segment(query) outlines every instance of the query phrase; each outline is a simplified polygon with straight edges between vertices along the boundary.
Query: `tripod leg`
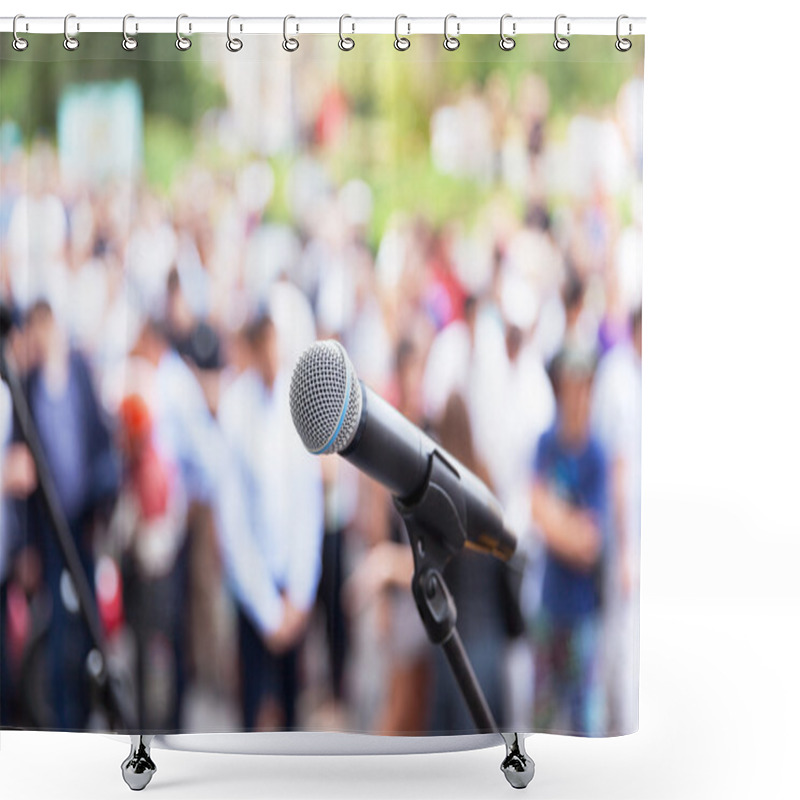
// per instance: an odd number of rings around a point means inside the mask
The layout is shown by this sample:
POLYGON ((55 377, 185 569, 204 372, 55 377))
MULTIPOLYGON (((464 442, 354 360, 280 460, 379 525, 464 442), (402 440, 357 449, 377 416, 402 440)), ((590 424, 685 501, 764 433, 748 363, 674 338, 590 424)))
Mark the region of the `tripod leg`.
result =
POLYGON ((154 737, 150 735, 131 735, 131 750, 129 756, 121 765, 123 779, 132 790, 139 791, 145 788, 149 783, 156 771, 156 766, 150 756, 150 745, 154 737))
POLYGON ((524 738, 520 733, 501 733, 506 745, 506 756, 501 765, 501 769, 510 785, 515 788, 522 789, 526 787, 534 777, 535 769, 535 764, 525 751, 524 738))

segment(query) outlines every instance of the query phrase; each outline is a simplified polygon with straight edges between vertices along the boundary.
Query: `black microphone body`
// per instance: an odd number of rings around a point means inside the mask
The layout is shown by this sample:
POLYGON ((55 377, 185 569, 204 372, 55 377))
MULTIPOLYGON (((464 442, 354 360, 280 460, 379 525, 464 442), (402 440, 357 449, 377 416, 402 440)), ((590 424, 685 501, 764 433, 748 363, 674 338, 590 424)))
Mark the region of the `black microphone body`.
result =
POLYGON ((517 538, 504 527, 502 508, 495 497, 481 480, 379 395, 362 383, 362 409, 361 418, 352 443, 340 454, 362 471, 383 485, 405 506, 412 505, 426 487, 431 468, 431 460, 436 453, 457 476, 465 507, 465 518, 466 545, 508 559, 514 554, 517 538))
MULTIPOLYGON (((508 560, 516 549, 516 536, 505 528, 501 505, 482 481, 385 400, 358 380, 343 348, 337 342, 318 342, 301 356, 292 379, 292 414, 301 437, 309 450, 315 453, 337 452, 362 471, 386 487, 395 497, 401 508, 412 506, 427 489, 435 457, 444 464, 451 474, 444 491, 460 520, 465 538, 464 545, 508 560), (325 385, 315 376, 308 378, 308 370, 315 367, 314 360, 322 347, 339 349, 347 372, 340 395, 333 402, 325 385), (326 428, 322 447, 317 440, 311 444, 303 431, 318 417, 330 411, 331 406, 339 411, 338 424, 330 433, 326 428), (342 425, 347 419, 351 429, 342 433, 342 425)), ((330 363, 326 365, 326 379, 330 371, 330 363)), ((333 420, 327 427, 332 429, 337 420, 333 420)))

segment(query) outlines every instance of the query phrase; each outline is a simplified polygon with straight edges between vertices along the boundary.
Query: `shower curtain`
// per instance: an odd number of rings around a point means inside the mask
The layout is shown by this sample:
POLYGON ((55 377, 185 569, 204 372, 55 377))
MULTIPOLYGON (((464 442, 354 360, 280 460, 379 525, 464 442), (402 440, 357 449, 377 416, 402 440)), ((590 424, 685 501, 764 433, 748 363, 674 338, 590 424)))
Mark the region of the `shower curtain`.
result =
POLYGON ((445 568, 466 652, 499 729, 604 736, 631 733, 638 727, 638 673, 642 308, 642 103, 644 38, 622 53, 612 36, 577 36, 563 52, 545 35, 520 36, 508 51, 491 35, 465 36, 457 50, 443 49, 441 36, 416 35, 405 50, 390 36, 356 35, 349 51, 330 35, 301 36, 293 52, 275 35, 247 37, 238 49, 219 35, 200 35, 182 52, 171 35, 142 35, 135 49, 120 48, 120 35, 84 34, 71 52, 57 36, 30 35, 27 49, 18 52, 4 33, 0 47, 0 283, 4 383, 0 387, 2 514, 0 525, 0 727, 55 730, 126 730, 168 732, 331 730, 391 735, 466 734, 477 729, 442 652, 428 640, 410 589, 414 561, 405 529, 388 492, 341 457, 308 454, 291 421, 288 386, 299 355, 318 339, 342 344, 361 379, 480 478, 499 500, 518 547, 508 562, 465 548, 445 568))

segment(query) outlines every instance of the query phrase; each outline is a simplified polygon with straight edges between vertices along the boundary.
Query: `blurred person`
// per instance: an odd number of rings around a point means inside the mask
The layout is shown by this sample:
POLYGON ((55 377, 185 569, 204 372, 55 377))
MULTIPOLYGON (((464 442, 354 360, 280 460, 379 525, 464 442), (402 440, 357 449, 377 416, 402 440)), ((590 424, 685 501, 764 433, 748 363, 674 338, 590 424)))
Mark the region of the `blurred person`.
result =
POLYGON ((556 423, 540 438, 533 465, 532 515, 545 545, 545 563, 540 612, 535 624, 536 665, 535 708, 535 728, 594 736, 605 732, 604 701, 600 679, 600 648, 601 576, 605 552, 604 517, 607 499, 607 472, 604 452, 590 432, 590 405, 595 357, 589 352, 568 344, 558 355, 552 369, 557 405, 556 423))
POLYGON ((492 158, 492 179, 497 180, 502 179, 503 153, 510 125, 510 121, 513 117, 509 82, 502 72, 498 70, 493 72, 488 76, 484 90, 485 98, 491 119, 492 158))
POLYGON ((332 197, 320 213, 316 229, 304 255, 305 269, 315 271, 315 283, 314 306, 318 327, 324 335, 337 335, 354 321, 356 294, 356 281, 354 265, 358 253, 352 242, 352 231, 347 224, 344 210, 339 199, 332 197))
POLYGON ((341 87, 337 82, 332 81, 322 92, 321 100, 313 124, 313 140, 323 149, 329 149, 335 152, 347 139, 350 100, 341 87))
POLYGON ((28 631, 20 630, 20 614, 15 614, 13 610, 23 608, 28 595, 38 587, 39 560, 26 563, 24 558, 17 558, 18 551, 24 543, 17 540, 21 531, 9 523, 8 515, 12 512, 10 500, 27 498, 36 488, 37 476, 33 460, 27 446, 21 443, 11 444, 12 422, 12 406, 10 393, 4 381, 0 386, 0 475, 2 479, 0 504, 0 727, 24 723, 19 707, 19 673, 21 657, 21 640, 28 631))
POLYGON ((163 300, 163 291, 170 268, 174 265, 178 246, 176 233, 163 202, 150 189, 143 189, 139 195, 135 220, 127 245, 126 274, 130 289, 138 301, 138 305, 146 313, 152 313, 163 300))
POLYGON ((584 315, 586 304, 586 284, 576 268, 572 265, 568 265, 562 287, 561 295, 565 316, 565 328, 563 338, 566 345, 578 348, 586 347, 593 339, 592 335, 587 329, 584 315))
POLYGON ((200 382, 192 369, 170 344, 165 323, 151 316, 144 323, 123 375, 126 386, 121 396, 133 392, 142 393, 152 414, 154 444, 167 461, 175 466, 189 506, 186 537, 177 557, 175 580, 181 585, 180 637, 187 645, 177 651, 182 663, 178 665, 177 703, 181 709, 189 675, 186 655, 191 652, 196 676, 200 678, 226 670, 219 651, 226 640, 215 601, 222 587, 223 574, 217 547, 220 542, 224 559, 227 531, 237 532, 245 526, 244 490, 232 465, 232 454, 212 413, 200 382))
MULTIPOLYGON (((13 209, 22 190, 22 179, 24 160, 24 152, 21 146, 21 132, 15 123, 7 120, 0 124, 0 242, 6 243, 8 229, 13 209)), ((0 248, 0 264, 2 264, 3 252, 0 248)), ((3 286, 4 291, 8 290, 8 286, 3 286)))
MULTIPOLYGON (((222 438, 197 377, 190 366, 171 344, 167 322, 151 315, 143 323, 131 354, 133 363, 126 368, 126 377, 133 379, 136 384, 147 383, 147 399, 153 415, 154 436, 158 446, 168 460, 177 465, 189 500, 210 504, 226 484, 219 481, 224 465, 225 450, 221 446, 222 438), (138 361, 148 368, 143 371, 132 368, 138 361)), ((137 386, 126 386, 127 393, 137 386)))
POLYGON ((643 244, 641 222, 641 194, 635 194, 632 204, 633 222, 619 232, 614 244, 614 256, 605 275, 605 303, 604 316, 600 331, 602 344, 605 350, 610 350, 615 344, 626 341, 630 335, 631 314, 641 305, 642 283, 643 244))
POLYGON ((428 274, 427 284, 423 301, 427 312, 438 331, 454 320, 460 319, 465 309, 467 294, 455 269, 452 253, 455 232, 452 228, 433 232, 428 243, 428 251, 426 255, 426 267, 428 274))
POLYGON ((489 310, 483 310, 477 296, 471 295, 464 300, 463 319, 456 319, 437 334, 431 345, 424 368, 423 391, 425 413, 431 420, 440 417, 451 393, 458 392, 466 400, 479 453, 486 453, 490 444, 493 432, 497 388, 501 385, 501 373, 505 348, 503 330, 496 315, 489 310))
POLYGON ((270 309, 278 334, 280 349, 280 360, 282 367, 291 370, 302 352, 316 340, 316 323, 312 307, 305 295, 295 284, 286 272, 282 272, 267 290, 266 304, 270 309))
MULTIPOLYGON (((431 647, 412 595, 413 558, 405 527, 384 489, 373 482, 365 479, 369 491, 381 497, 386 531, 372 532, 375 538, 370 549, 351 575, 345 587, 346 602, 350 613, 356 613, 375 603, 385 607, 387 625, 382 637, 388 652, 388 677, 385 682, 384 694, 375 725, 376 732, 385 735, 418 734, 428 729, 431 673, 431 647)), ((409 339, 403 339, 397 346, 395 358, 396 388, 396 408, 422 430, 429 428, 424 414, 422 393, 423 360, 418 347, 409 339)))
MULTIPOLYGON (((268 303, 271 288, 282 275, 292 277, 309 297, 315 290, 315 274, 311 286, 305 286, 304 279, 311 279, 302 263, 320 240, 320 231, 316 229, 303 250, 296 228, 290 224, 274 221, 266 221, 251 231, 246 240, 242 268, 241 287, 245 294, 250 308, 258 303, 268 303)), ((316 265, 312 265, 308 272, 316 272, 316 265)))
MULTIPOLYGON (((458 630, 490 709, 499 726, 504 729, 504 693, 505 679, 504 664, 508 642, 524 632, 524 624, 519 606, 516 577, 507 564, 488 555, 465 548, 448 563, 443 574, 455 602, 458 630)), ((475 724, 442 649, 437 647, 434 659, 431 730, 435 732, 474 732, 475 724)), ((436 429, 441 445, 492 489, 489 472, 475 452, 466 404, 459 394, 452 394, 436 429)))
MULTIPOLYGON (((37 487, 37 476, 33 459, 27 445, 21 442, 11 442, 14 420, 11 394, 5 381, 0 381, 0 726, 20 723, 24 718, 21 714, 18 682, 27 629, 27 600, 39 589, 41 565, 38 556, 29 548, 25 548, 24 530, 14 520, 15 500, 25 500, 37 487)), ((7 301, 7 292, 1 292, 0 299, 8 304, 13 324, 6 341, 0 342, 10 366, 20 372, 24 371, 26 363, 26 346, 23 335, 19 328, 20 318, 18 309, 7 301)))
MULTIPOLYGON (((502 505, 507 526, 516 533, 522 595, 527 619, 535 618, 541 593, 544 560, 540 537, 535 534, 531 511, 530 459, 541 436, 554 422, 556 408, 552 385, 545 369, 537 335, 540 325, 538 296, 532 287, 531 277, 520 274, 518 268, 506 265, 499 291, 499 306, 504 324, 505 347, 495 394, 493 423, 488 433, 484 459, 489 467, 495 492, 502 505)), ((528 642, 515 642, 510 649, 505 681, 512 721, 525 726, 532 717, 534 653, 528 642)))
MULTIPOLYGON (((345 709, 343 701, 347 692, 345 668, 352 649, 353 631, 343 600, 346 566, 352 558, 351 530, 358 528, 358 514, 360 475, 352 466, 338 458, 322 459, 322 468, 325 491, 325 530, 318 602, 324 615, 329 672, 331 702, 322 707, 326 727, 341 726, 345 709)), ((333 314, 319 319, 320 326, 332 323, 345 326, 337 331, 363 379, 371 385, 385 386, 391 373, 391 346, 375 291, 374 267, 371 254, 364 243, 358 240, 349 245, 347 258, 342 260, 349 273, 353 291, 354 306, 348 319, 335 319, 333 314)), ((331 290, 332 282, 321 282, 321 290, 331 290)), ((323 257, 323 248, 319 247, 316 256, 323 257)), ((337 299, 334 292, 331 303, 337 299)), ((292 321, 297 329, 295 316, 292 321)))
POLYGON ((114 301, 114 294, 121 280, 122 265, 111 243, 110 236, 103 226, 100 197, 91 198, 88 193, 75 199, 69 213, 70 237, 62 320, 72 341, 90 360, 93 367, 100 365, 107 350, 115 314, 118 310, 114 301))
POLYGON ((342 332, 342 341, 363 381, 372 386, 385 386, 390 382, 393 365, 393 345, 390 339, 385 317, 379 301, 376 281, 375 266, 371 254, 365 245, 355 247, 352 260, 355 295, 355 307, 350 324, 342 332))
POLYGON ((397 219, 390 220, 380 242, 375 261, 376 287, 387 331, 394 347, 408 330, 426 338, 435 334, 434 321, 425 309, 424 299, 429 277, 427 257, 431 235, 430 225, 422 215, 410 218, 399 215, 397 219))
POLYGON ((497 496, 503 506, 508 524, 523 541, 527 541, 530 530, 530 487, 529 472, 530 458, 541 436, 551 425, 555 416, 555 400, 552 387, 534 337, 538 316, 539 300, 529 281, 514 271, 507 270, 503 276, 500 294, 500 310, 503 319, 504 347, 500 361, 494 401, 495 405, 491 436, 484 459, 489 469, 497 496))
POLYGON ((345 670, 351 643, 351 630, 344 604, 345 569, 348 561, 347 544, 348 530, 354 522, 358 497, 358 485, 359 475, 351 465, 339 458, 324 458, 321 464, 324 492, 324 534, 323 539, 321 573, 317 597, 317 602, 323 612, 328 661, 329 699, 323 710, 326 727, 340 726, 344 718, 346 693, 345 670))
POLYGON ((203 390, 209 409, 215 414, 219 402, 220 380, 223 364, 222 341, 215 328, 205 320, 197 318, 187 301, 179 272, 174 266, 168 274, 165 310, 165 330, 171 345, 175 350, 192 368, 203 390))
POLYGON ((35 145, 28 158, 27 178, 11 212, 5 245, 9 260, 10 283, 14 300, 22 309, 28 309, 37 299, 45 298, 58 313, 62 310, 66 277, 66 264, 68 233, 68 223, 66 210, 55 185, 55 177, 58 173, 56 157, 50 146, 40 142, 35 145))
POLYGON ((234 455, 234 467, 244 487, 244 528, 225 532, 230 584, 237 607, 243 723, 246 730, 292 729, 298 724, 296 708, 299 681, 298 660, 320 578, 323 526, 323 491, 318 460, 305 451, 292 424, 288 399, 288 377, 280 365, 280 347, 274 323, 268 314, 261 311, 244 331, 250 351, 251 365, 227 389, 221 401, 219 418, 222 431, 234 455))
POLYGON ((521 81, 518 88, 517 105, 521 111, 521 115, 526 132, 526 142, 528 152, 533 159, 537 158, 542 154, 545 140, 545 130, 550 104, 550 93, 547 83, 543 77, 530 71, 521 81))
MULTIPOLYGON (((92 591, 94 572, 93 541, 100 522, 107 517, 119 487, 119 469, 107 422, 101 409, 85 359, 80 353, 70 348, 65 332, 60 328, 48 303, 40 300, 29 310, 24 326, 30 367, 24 382, 26 396, 53 480, 56 494, 92 591)), ((46 686, 42 687, 52 709, 53 718, 46 725, 63 730, 84 728, 89 714, 89 686, 85 661, 91 646, 89 633, 79 612, 75 592, 40 497, 34 494, 21 501, 15 515, 29 556, 41 561, 42 583, 49 599, 50 615, 46 646, 46 686)), ((15 425, 14 442, 21 442, 21 432, 15 425)))
POLYGON ((167 276, 164 320, 166 333, 170 343, 177 353, 193 366, 199 369, 220 369, 221 362, 219 338, 211 327, 202 320, 198 321, 187 300, 182 285, 180 272, 173 266, 167 276))
POLYGON ((175 730, 179 728, 181 710, 179 693, 182 640, 181 615, 185 585, 181 579, 179 557, 186 534, 186 503, 176 471, 159 452, 153 439, 153 422, 149 407, 139 394, 125 396, 120 408, 118 442, 123 458, 123 480, 121 493, 111 521, 111 531, 122 574, 124 610, 133 633, 136 647, 136 693, 139 723, 143 730, 175 730))
POLYGON ((173 268, 178 272, 184 300, 192 315, 203 321, 208 317, 212 304, 212 283, 207 266, 211 256, 214 226, 207 209, 201 206, 201 202, 207 202, 211 187, 205 183, 210 180, 210 176, 203 175, 193 199, 198 208, 184 208, 179 203, 175 217, 175 226, 177 237, 176 254, 173 268))
POLYGON ((618 92, 616 102, 616 116, 621 135, 630 159, 638 177, 641 178, 643 159, 643 131, 641 123, 643 114, 644 83, 642 74, 638 74, 625 82, 618 92))
POLYGON ((608 552, 603 579, 604 608, 603 613, 604 677, 609 698, 610 730, 625 734, 638 728, 639 602, 639 575, 641 520, 642 342, 642 314, 640 306, 631 316, 631 336, 608 352, 599 364, 592 399, 592 429, 608 454, 610 501, 607 510, 609 535, 608 552))
POLYGON ((430 120, 430 148, 432 161, 441 173, 472 177, 482 182, 489 182, 493 176, 494 159, 492 110, 487 100, 475 85, 469 83, 462 87, 456 105, 443 105, 434 111, 430 120))

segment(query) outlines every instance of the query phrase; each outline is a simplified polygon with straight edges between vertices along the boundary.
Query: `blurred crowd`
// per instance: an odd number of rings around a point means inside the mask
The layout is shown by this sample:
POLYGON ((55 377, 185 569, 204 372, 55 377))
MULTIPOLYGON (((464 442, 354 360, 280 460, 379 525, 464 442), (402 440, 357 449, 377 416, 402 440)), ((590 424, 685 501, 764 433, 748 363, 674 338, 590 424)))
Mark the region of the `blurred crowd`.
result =
MULTIPOLYGON (((428 643, 410 593, 412 561, 404 530, 386 492, 338 458, 306 454, 289 415, 288 385, 297 355, 317 338, 340 339, 362 378, 487 482, 502 503, 520 546, 511 565, 465 550, 445 574, 457 601, 460 633, 500 727, 598 735, 636 730, 638 699, 638 592, 641 424, 641 79, 632 76, 602 113, 574 113, 556 138, 550 130, 547 83, 532 72, 512 91, 499 74, 443 100, 429 120, 430 168, 489 187, 472 224, 455 218, 436 225, 412 209, 398 210, 372 239, 373 188, 359 177, 337 182, 331 165, 355 109, 335 83, 302 109, 288 175, 279 185, 269 157, 253 156, 228 169, 192 162, 166 194, 141 181, 83 184, 61 180, 57 147, 45 138, 6 153, 0 171, 0 292, 16 323, 4 343, 9 364, 20 377, 63 511, 91 585, 116 664, 130 673, 142 730, 337 729, 387 733, 468 732, 474 728, 442 655, 428 643), (290 219, 273 214, 276 191, 284 192, 290 219)), ((3 509, 0 540, 0 725, 102 729, 109 721, 94 694, 85 663, 91 645, 37 488, 40 479, 2 386, 0 397, 3 509)))

